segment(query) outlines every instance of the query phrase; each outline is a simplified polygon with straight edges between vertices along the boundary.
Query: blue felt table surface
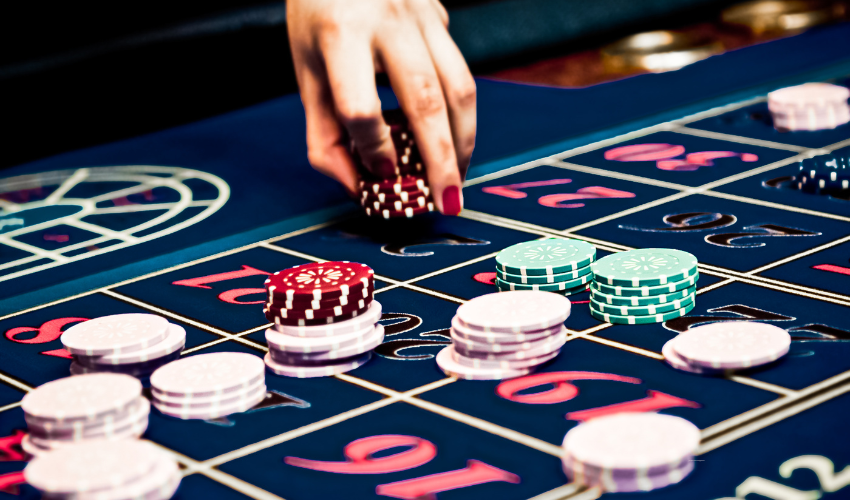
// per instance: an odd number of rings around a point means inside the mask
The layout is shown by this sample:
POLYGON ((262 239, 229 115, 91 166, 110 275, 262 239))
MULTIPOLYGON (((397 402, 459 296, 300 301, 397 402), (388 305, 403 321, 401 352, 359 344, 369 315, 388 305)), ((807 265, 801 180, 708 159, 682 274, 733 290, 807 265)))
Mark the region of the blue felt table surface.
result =
MULTIPOLYGON (((298 95, 289 95, 243 110, 153 134, 60 155, 5 170, 5 176, 97 166, 122 165, 162 165, 196 169, 216 175, 228 183, 232 193, 224 208, 205 220, 162 239, 8 281, 0 293, 0 314, 94 288, 319 222, 339 213, 357 209, 337 184, 312 170, 307 161, 303 111, 298 95)), ((478 80, 478 137, 470 177, 474 177, 600 139, 756 95, 783 86, 850 73, 850 23, 813 30, 800 35, 734 51, 695 64, 673 73, 643 75, 587 88, 563 89, 478 80)), ((381 92, 385 108, 398 106, 389 89, 381 92)))

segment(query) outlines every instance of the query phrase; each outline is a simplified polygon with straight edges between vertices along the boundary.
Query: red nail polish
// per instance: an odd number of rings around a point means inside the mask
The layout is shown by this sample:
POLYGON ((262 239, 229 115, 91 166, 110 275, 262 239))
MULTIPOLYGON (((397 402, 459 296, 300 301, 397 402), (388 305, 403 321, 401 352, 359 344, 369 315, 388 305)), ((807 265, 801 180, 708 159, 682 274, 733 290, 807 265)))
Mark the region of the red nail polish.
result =
POLYGON ((462 208, 460 196, 460 190, 458 186, 448 186, 443 192, 442 198, 443 206, 443 213, 446 215, 459 215, 462 208))

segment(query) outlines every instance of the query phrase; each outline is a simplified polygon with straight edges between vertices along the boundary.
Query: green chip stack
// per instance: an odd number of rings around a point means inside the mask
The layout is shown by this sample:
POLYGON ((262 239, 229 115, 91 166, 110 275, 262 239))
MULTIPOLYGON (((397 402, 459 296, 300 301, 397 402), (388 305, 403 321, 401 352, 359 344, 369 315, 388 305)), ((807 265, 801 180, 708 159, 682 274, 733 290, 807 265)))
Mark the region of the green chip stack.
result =
POLYGON ((594 246, 582 241, 570 239, 546 239, 520 243, 506 248, 496 255, 496 264, 497 277, 494 283, 499 291, 533 290, 554 292, 566 296, 583 292, 587 289, 587 285, 593 280, 591 265, 595 260, 596 250, 594 246))
POLYGON ((640 249, 611 254, 592 264, 592 276, 590 308, 591 315, 601 321, 618 324, 644 324, 659 323, 683 316, 690 312, 695 304, 696 283, 699 278, 697 257, 687 252, 673 249, 640 249))

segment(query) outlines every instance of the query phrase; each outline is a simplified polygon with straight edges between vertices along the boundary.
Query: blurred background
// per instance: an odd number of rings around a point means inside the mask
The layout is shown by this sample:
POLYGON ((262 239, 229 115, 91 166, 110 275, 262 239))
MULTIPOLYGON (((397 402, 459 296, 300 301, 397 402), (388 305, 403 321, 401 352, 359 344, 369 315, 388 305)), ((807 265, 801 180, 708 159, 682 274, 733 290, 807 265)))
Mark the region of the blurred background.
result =
MULTIPOLYGON (((73 2, 6 2, 0 9, 0 118, 6 132, 0 164, 2 168, 84 147, 130 137, 224 113, 297 91, 288 44, 284 2, 213 0, 201 2, 155 0, 102 3, 82 0, 73 2)), ((476 76, 529 84, 581 88, 648 72, 670 71, 712 55, 848 19, 848 3, 844 0, 763 0, 745 3, 725 0, 442 0, 450 15, 450 31, 476 76)))

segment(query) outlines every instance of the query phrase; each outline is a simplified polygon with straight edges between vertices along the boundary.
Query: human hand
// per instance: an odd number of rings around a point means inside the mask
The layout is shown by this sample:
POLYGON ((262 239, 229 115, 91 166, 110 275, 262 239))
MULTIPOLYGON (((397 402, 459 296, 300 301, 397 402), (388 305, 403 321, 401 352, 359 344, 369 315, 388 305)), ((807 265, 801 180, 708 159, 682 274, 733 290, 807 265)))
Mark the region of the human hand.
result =
POLYGON ((393 176, 397 158, 388 127, 383 118, 374 73, 386 72, 403 111, 408 118, 425 165, 429 184, 438 210, 444 214, 457 215, 462 209, 461 183, 465 177, 474 146, 476 130, 476 87, 465 61, 447 31, 448 15, 438 0, 288 0, 287 5, 287 22, 294 63, 306 116, 309 162, 318 170, 340 182, 353 195, 358 192, 358 176, 345 139, 347 134, 354 142, 366 168, 380 176, 393 176))

